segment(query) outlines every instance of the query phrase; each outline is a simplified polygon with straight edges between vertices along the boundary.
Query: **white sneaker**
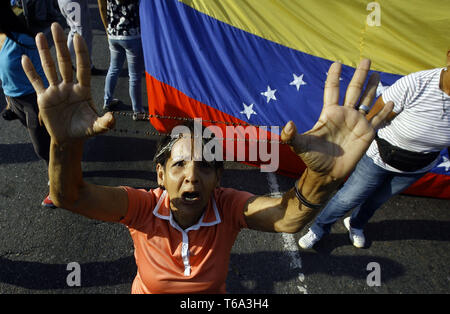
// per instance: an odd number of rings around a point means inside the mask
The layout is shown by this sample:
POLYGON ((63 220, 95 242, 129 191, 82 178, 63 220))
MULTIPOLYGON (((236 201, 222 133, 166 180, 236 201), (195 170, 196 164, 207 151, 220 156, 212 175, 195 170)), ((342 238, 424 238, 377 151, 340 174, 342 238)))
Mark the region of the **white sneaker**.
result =
POLYGON ((310 228, 308 232, 308 233, 299 239, 298 243, 301 248, 306 249, 311 249, 314 245, 316 243, 322 238, 320 237, 314 233, 310 228))
POLYGON ((355 247, 359 248, 363 248, 365 245, 365 237, 362 229, 358 229, 350 227, 350 217, 348 217, 343 220, 343 222, 346 228, 349 232, 349 236, 350 240, 355 247))

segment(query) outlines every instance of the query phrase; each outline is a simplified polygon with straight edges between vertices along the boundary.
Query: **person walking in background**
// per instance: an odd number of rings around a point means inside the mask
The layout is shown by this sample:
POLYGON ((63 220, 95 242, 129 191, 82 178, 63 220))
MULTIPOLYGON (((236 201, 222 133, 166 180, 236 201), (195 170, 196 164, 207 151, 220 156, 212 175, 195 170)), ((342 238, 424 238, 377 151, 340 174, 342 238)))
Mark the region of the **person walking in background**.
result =
MULTIPOLYGON (((400 79, 387 89, 383 93, 367 116, 369 120, 391 100, 395 105, 394 109, 389 118, 390 122, 380 129, 374 140, 352 174, 344 185, 329 202, 318 216, 306 235, 299 240, 299 245, 305 249, 312 248, 325 234, 329 233, 332 225, 349 211, 355 209, 350 217, 345 218, 343 222, 349 233, 349 237, 353 245, 358 248, 366 247, 366 241, 363 230, 366 225, 377 209, 391 197, 402 192, 435 166, 439 159, 440 152, 450 145, 450 48, 447 52, 447 67, 422 71, 410 74, 400 79)), ((366 112, 369 108, 363 108, 366 112)))
POLYGON ((75 55, 73 43, 73 38, 75 33, 80 34, 86 41, 91 62, 91 75, 101 75, 105 72, 96 68, 93 64, 91 54, 92 56, 92 39, 93 41, 92 28, 88 4, 88 0, 58 0, 58 4, 61 12, 65 19, 70 29, 67 43, 69 50, 71 54, 72 60, 75 60, 75 55))
POLYGON ((142 105, 142 88, 141 83, 144 71, 144 64, 139 16, 139 0, 98 0, 100 15, 106 31, 108 38, 110 53, 110 64, 106 78, 105 85, 104 103, 103 110, 110 111, 112 106, 119 101, 113 98, 113 96, 119 75, 126 58, 128 63, 129 83, 129 94, 131 99, 133 112, 133 121, 145 120, 145 112, 142 105))
MULTIPOLYGON (((0 1, 0 79, 2 82, 2 86, 7 102, 9 108, 20 121, 27 129, 36 154, 40 158, 45 161, 48 167, 49 161, 50 137, 45 127, 41 122, 39 118, 39 111, 37 103, 37 96, 22 67, 21 62, 22 55, 28 56, 33 64, 44 85, 48 86, 40 60, 39 54, 34 41, 34 34, 18 16, 13 12, 10 1, 0 1)), ((48 195, 43 201, 42 205, 48 207, 55 207, 48 195)))

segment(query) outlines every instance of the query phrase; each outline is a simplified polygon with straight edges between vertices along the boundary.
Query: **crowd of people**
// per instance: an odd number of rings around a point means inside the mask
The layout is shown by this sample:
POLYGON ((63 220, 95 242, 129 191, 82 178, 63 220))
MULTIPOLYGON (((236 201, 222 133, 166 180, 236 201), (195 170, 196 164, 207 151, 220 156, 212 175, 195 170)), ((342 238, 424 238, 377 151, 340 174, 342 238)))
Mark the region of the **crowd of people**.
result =
MULTIPOLYGON (((45 127, 40 121, 36 94, 21 67, 20 61, 22 53, 28 55, 45 82, 44 74, 34 39, 36 34, 50 27, 52 21, 58 21, 58 11, 63 18, 69 28, 67 44, 72 60, 76 60, 73 42, 74 34, 81 35, 87 44, 90 61, 91 75, 101 75, 105 72, 93 66, 92 57, 92 27, 88 0, 45 0, 33 4, 33 10, 27 10, 26 6, 27 2, 13 0, 1 2, 2 17, 0 33, 0 42, 2 49, 0 55, 0 78, 6 99, 7 106, 2 112, 2 117, 6 120, 13 120, 18 119, 27 129, 36 154, 41 159, 48 165, 49 157, 50 138, 45 127)), ((129 92, 131 100, 133 113, 133 120, 138 121, 145 120, 145 112, 142 101, 142 81, 144 65, 142 47, 140 39, 139 6, 139 0, 98 0, 99 8, 99 13, 104 24, 110 48, 110 64, 105 80, 104 103, 104 111, 111 111, 114 104, 118 104, 119 100, 113 98, 114 90, 126 56, 128 64, 129 78, 129 92)), ((56 208, 49 194, 42 200, 42 207, 56 208)), ((76 71, 74 63, 72 69, 76 71)))
POLYGON ((259 196, 248 192, 219 186, 224 167, 222 162, 205 160, 193 147, 193 124, 186 124, 183 132, 162 138, 155 155, 158 187, 147 191, 126 186, 108 187, 85 182, 81 169, 84 139, 109 131, 114 126, 114 117, 110 110, 117 101, 113 96, 119 72, 126 58, 128 62, 130 94, 134 120, 144 120, 141 85, 144 67, 140 37, 138 0, 98 0, 100 13, 108 38, 111 60, 105 83, 103 114, 99 116, 91 97, 90 76, 98 74, 98 69, 92 66, 92 37, 87 10, 81 10, 81 19, 74 14, 74 8, 87 5, 87 1, 58 0, 59 6, 70 27, 68 40, 62 27, 56 23, 51 25, 52 37, 58 57, 59 77, 46 37, 41 33, 36 35, 18 20, 10 5, 2 1, 0 25, 0 76, 10 109, 28 130, 37 155, 45 161, 49 170, 49 194, 42 204, 56 206, 93 219, 124 224, 129 230, 134 243, 137 273, 132 286, 132 293, 224 293, 231 249, 239 232, 244 228, 268 232, 298 233, 317 216, 308 232, 298 242, 303 249, 312 248, 330 229, 332 224, 354 208, 352 216, 343 220, 351 241, 358 249, 365 246, 364 227, 378 208, 392 196, 402 191, 435 166, 440 151, 450 145, 450 50, 446 52, 447 66, 405 76, 384 92, 370 109, 380 77, 374 73, 363 88, 370 69, 370 59, 361 60, 347 89, 344 104, 339 104, 339 80, 342 64, 331 64, 325 84, 323 109, 317 122, 309 132, 299 134, 292 120, 283 127, 281 137, 307 166, 290 190, 277 197, 259 196), (72 80, 75 70, 77 81, 72 80))

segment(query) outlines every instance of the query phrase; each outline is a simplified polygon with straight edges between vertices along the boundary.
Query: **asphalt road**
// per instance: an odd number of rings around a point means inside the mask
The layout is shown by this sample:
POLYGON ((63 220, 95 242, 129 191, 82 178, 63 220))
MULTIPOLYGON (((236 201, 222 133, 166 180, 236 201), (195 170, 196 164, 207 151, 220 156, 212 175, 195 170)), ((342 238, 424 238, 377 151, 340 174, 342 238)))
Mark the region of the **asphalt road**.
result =
MULTIPOLYGON (((227 287, 229 293, 298 294, 342 294, 417 293, 430 294, 450 292, 450 202, 445 200, 400 195, 391 199, 375 214, 365 232, 370 244, 367 249, 356 249, 350 243, 341 220, 334 226, 331 234, 323 239, 313 250, 303 251, 295 243, 307 230, 294 235, 266 233, 244 230, 239 236, 232 251, 227 287), (379 270, 379 278, 374 276, 373 270, 379 270), (370 285, 375 277, 379 285, 370 285), (374 268, 367 268, 370 263, 377 263, 374 268)), ((100 293, 104 294, 129 293, 136 270, 133 254, 133 245, 127 229, 119 224, 100 222, 81 217, 61 209, 46 209, 39 205, 48 192, 46 166, 35 155, 27 133, 18 121, 0 121, 0 294, 35 293, 53 294, 57 293, 72 294, 100 293), (67 280, 73 269, 67 266, 73 262, 79 263, 81 278, 80 286, 68 286, 67 280)), ((130 116, 118 115, 116 130, 87 141, 83 158, 83 170, 85 179, 90 182, 107 185, 126 185, 147 189, 156 186, 153 158, 157 137, 144 135, 154 130, 148 122, 133 122, 130 116)), ((227 164, 222 185, 247 190, 256 194, 274 193, 287 190, 293 185, 294 179, 281 176, 263 174, 257 169, 235 164, 227 164)), ((109 61, 107 42, 95 3, 90 0, 94 27, 94 65, 106 71, 109 61)), ((126 70, 125 68, 116 89, 116 96, 125 103, 118 110, 131 113, 126 70)), ((105 75, 92 78, 93 97, 101 110, 105 75)), ((0 96, 2 109, 5 100, 0 96)))

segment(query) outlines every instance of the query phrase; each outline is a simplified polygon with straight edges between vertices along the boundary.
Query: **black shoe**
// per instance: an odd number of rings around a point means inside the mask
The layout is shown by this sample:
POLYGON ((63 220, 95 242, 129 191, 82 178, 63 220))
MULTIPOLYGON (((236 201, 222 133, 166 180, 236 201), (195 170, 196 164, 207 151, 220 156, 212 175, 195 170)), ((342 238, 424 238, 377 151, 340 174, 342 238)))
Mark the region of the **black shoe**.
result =
POLYGON ((102 75, 106 74, 105 73, 105 71, 100 69, 98 69, 93 66, 91 69, 91 75, 97 76, 102 75))
POLYGON ((103 111, 107 112, 108 111, 113 111, 114 108, 122 103, 119 99, 114 99, 108 104, 104 104, 103 109, 103 111))
POLYGON ((3 118, 4 119, 10 121, 10 120, 14 120, 20 118, 10 109, 4 109, 1 114, 3 118))
POLYGON ((145 112, 135 112, 132 117, 134 121, 141 121, 148 120, 148 118, 146 116, 145 112))

